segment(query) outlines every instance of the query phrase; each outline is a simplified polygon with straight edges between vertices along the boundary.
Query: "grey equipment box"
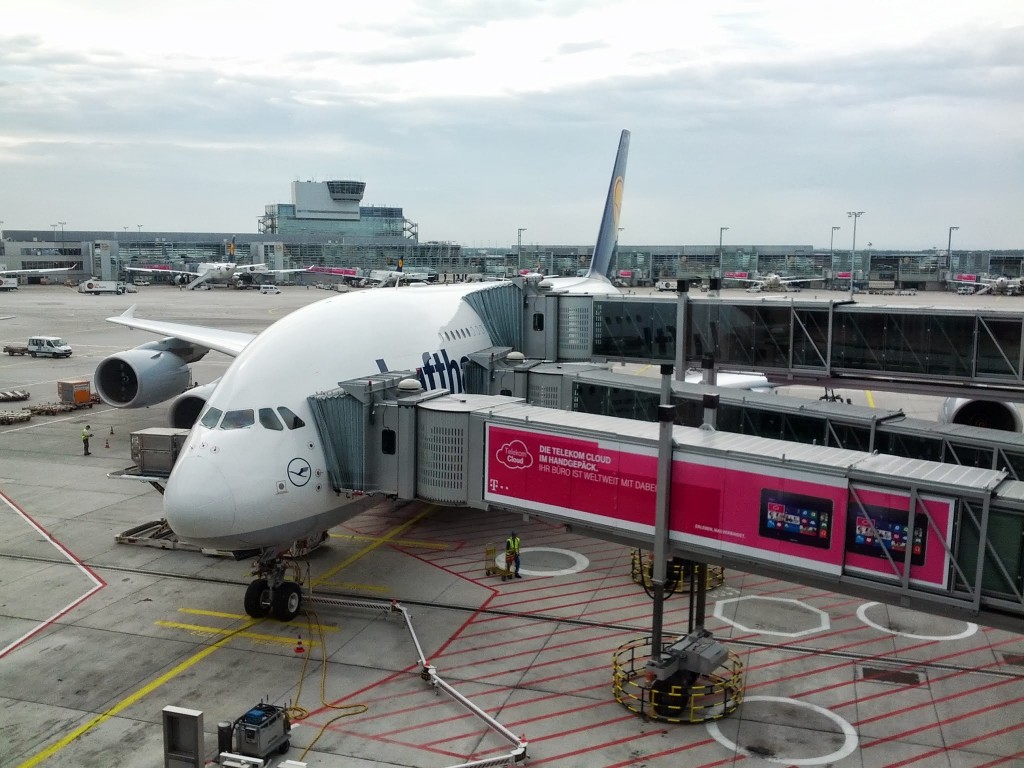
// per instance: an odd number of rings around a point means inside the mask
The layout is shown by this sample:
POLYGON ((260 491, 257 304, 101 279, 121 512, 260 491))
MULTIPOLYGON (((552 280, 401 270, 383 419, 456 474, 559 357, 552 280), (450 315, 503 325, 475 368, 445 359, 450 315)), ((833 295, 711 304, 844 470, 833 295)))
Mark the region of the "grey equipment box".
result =
POLYGON ((156 427, 141 430, 131 433, 131 458, 143 473, 169 474, 180 451, 183 447, 191 430, 187 429, 156 427))

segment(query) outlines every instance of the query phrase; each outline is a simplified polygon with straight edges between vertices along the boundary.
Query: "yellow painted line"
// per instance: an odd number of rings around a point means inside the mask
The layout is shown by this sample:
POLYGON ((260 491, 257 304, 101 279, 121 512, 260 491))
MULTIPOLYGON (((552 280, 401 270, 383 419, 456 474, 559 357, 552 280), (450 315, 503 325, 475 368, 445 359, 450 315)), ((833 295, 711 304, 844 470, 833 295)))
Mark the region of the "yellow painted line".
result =
MULTIPOLYGON (((218 618, 237 619, 244 620, 248 618, 246 615, 234 614, 230 613, 187 608, 179 608, 178 612, 187 614, 218 618)), ((289 626, 294 626, 303 627, 308 630, 312 630, 314 627, 308 620, 304 621, 297 618, 289 622, 289 626)), ((322 627, 324 631, 339 631, 336 627, 322 627)))
POLYGON ((865 393, 868 405, 871 408, 875 408, 876 406, 871 390, 865 390, 865 393))
POLYGON ((398 538, 400 534, 417 523, 423 518, 432 513, 435 506, 431 505, 422 512, 379 539, 375 539, 373 543, 356 553, 325 573, 320 577, 312 581, 312 586, 318 586, 331 579, 342 570, 348 567, 384 544, 390 543, 398 538))
MULTIPOLYGON (((439 550, 445 550, 450 548, 450 544, 439 542, 429 542, 417 540, 399 539, 389 538, 388 543, 395 545, 401 546, 439 550)), ((380 541, 380 537, 344 534, 333 534, 329 534, 331 538, 342 540, 348 540, 356 542, 375 541, 380 541)))
POLYGON ((187 613, 187 614, 235 620, 245 620, 248 615, 198 609, 184 608, 179 608, 177 612, 187 613))
MULTIPOLYGON (((113 707, 102 713, 76 729, 60 740, 20 765, 18 768, 31 768, 51 757, 89 731, 133 705, 175 677, 204 659, 228 643, 236 633, 232 633, 200 651, 122 700, 113 707)), ((241 630, 242 631, 257 624, 258 620, 248 620, 241 630)))
MULTIPOLYGON (((212 635, 233 635, 256 641, 275 642, 287 645, 294 643, 296 639, 286 636, 261 633, 237 632, 227 629, 211 627, 206 625, 196 625, 178 622, 158 621, 154 624, 165 628, 180 629, 187 631, 212 635)), ((323 631, 338 631, 332 627, 324 627, 323 631)))

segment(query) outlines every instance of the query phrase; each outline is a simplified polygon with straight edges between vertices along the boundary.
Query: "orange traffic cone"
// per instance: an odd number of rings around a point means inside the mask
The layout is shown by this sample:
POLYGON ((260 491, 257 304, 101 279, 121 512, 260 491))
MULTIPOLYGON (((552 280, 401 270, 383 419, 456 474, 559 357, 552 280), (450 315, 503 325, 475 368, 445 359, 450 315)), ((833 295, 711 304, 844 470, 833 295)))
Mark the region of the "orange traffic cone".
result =
POLYGON ((294 650, 294 654, 303 654, 305 651, 302 639, 300 634, 297 640, 297 644, 294 650))
POLYGON ((110 448, 109 439, 108 437, 105 441, 105 448, 108 449, 110 448))
POLYGON ((112 435, 114 435, 114 429, 112 425, 111 424, 109 434, 112 435))

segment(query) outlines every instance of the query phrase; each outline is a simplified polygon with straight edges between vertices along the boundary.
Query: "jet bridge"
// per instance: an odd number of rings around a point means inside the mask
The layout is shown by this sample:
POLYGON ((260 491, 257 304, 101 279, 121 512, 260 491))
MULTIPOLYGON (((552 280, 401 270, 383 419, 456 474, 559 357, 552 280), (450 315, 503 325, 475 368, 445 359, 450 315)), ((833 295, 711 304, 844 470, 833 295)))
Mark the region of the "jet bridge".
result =
MULTIPOLYGON (((709 562, 1020 632, 1024 622, 1024 485, 1000 470, 962 467, 928 461, 677 426, 672 428, 669 493, 669 555, 709 562)), ((501 508, 532 514, 635 547, 653 549, 659 453, 659 424, 537 407, 508 396, 427 394, 396 373, 356 381, 310 398, 319 432, 331 449, 330 479, 339 493, 377 493, 477 509, 501 508)))
POLYGON ((776 383, 869 387, 967 397, 1024 401, 1024 312, 980 307, 877 306, 842 300, 778 297, 727 298, 692 296, 683 289, 676 299, 657 296, 574 296, 534 291, 529 283, 525 287, 522 351, 530 358, 569 362, 595 359, 674 364, 680 372, 711 354, 720 369, 761 371, 776 383))

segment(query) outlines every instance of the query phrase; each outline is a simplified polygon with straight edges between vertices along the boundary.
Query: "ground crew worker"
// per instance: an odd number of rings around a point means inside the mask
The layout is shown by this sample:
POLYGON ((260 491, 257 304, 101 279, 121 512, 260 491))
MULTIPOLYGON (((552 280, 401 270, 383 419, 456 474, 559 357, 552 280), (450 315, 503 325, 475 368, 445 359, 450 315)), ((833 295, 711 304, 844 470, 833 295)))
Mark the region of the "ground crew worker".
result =
POLYGON ((89 448, 89 440, 92 436, 91 429, 90 425, 86 425, 82 431, 81 436, 82 442, 83 440, 84 455, 87 456, 91 455, 89 448))
POLYGON ((514 578, 522 578, 520 574, 520 540, 515 531, 513 530, 506 542, 506 562, 511 558, 514 562, 514 578))

